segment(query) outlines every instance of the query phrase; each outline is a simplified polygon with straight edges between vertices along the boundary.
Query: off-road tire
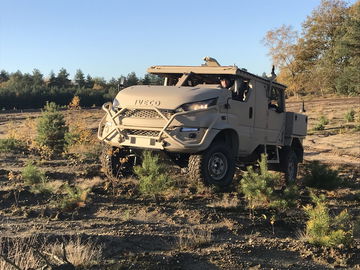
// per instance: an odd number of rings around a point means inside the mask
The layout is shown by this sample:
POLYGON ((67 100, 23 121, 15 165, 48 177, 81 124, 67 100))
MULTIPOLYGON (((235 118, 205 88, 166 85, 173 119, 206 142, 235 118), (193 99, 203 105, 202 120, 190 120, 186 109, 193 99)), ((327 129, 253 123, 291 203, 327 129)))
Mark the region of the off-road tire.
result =
POLYGON ((227 145, 220 142, 216 143, 211 144, 208 149, 198 154, 194 154, 189 157, 189 161, 188 166, 189 176, 192 181, 200 181, 206 185, 213 185, 222 188, 229 186, 232 182, 235 170, 235 159, 232 151, 227 145))
POLYGON ((115 147, 105 144, 102 151, 100 158, 102 170, 106 176, 112 180, 130 176, 133 174, 133 159, 129 159, 129 150, 124 148, 119 148, 115 147))
POLYGON ((285 180, 287 185, 296 184, 296 181, 298 169, 298 159, 296 154, 294 150, 290 147, 287 147, 282 150, 281 159, 281 168, 284 173, 285 177, 285 180))

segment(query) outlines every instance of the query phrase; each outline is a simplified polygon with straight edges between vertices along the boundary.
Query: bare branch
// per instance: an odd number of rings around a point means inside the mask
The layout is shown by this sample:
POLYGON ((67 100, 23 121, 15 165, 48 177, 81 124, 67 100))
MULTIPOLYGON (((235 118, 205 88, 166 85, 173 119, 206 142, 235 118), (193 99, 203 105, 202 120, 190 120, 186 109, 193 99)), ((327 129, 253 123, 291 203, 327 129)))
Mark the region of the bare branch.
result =
POLYGON ((67 263, 62 259, 57 256, 57 255, 43 251, 45 252, 43 253, 51 257, 57 261, 58 262, 62 264, 67 263))
POLYGON ((50 266, 48 267, 52 268, 54 267, 48 260, 39 250, 34 247, 32 247, 32 248, 37 255, 46 263, 46 266, 50 266))
POLYGON ((62 243, 63 255, 64 259, 66 263, 71 264, 68 260, 67 257, 66 252, 65 245, 66 244, 62 243))

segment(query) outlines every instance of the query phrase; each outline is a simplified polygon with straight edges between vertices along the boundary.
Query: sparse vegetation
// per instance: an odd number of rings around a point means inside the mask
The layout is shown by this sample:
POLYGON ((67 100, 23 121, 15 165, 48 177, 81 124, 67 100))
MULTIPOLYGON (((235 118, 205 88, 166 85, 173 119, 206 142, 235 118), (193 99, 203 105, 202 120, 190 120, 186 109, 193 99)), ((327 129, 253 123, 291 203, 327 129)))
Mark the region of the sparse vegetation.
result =
POLYGON ((239 201, 238 197, 235 195, 231 196, 227 193, 224 193, 221 200, 214 201, 214 202, 208 205, 211 207, 218 208, 231 209, 236 208, 238 207, 240 202, 239 201))
POLYGON ((304 165, 304 174, 303 181, 307 186, 316 188, 333 189, 337 187, 342 184, 343 180, 338 176, 338 172, 335 170, 333 170, 326 165, 322 164, 318 161, 313 161, 304 165))
POLYGON ((25 143, 24 142, 14 138, 10 138, 6 139, 0 139, 0 153, 15 152, 22 152, 26 150, 27 148, 25 143))
POLYGON ((180 250, 192 249, 200 247, 205 245, 211 242, 212 240, 212 234, 211 230, 207 229, 196 229, 190 228, 181 231, 179 236, 178 245, 180 250))
POLYGON ((47 183, 47 179, 44 172, 39 169, 31 162, 26 165, 22 172, 22 178, 24 181, 25 185, 29 186, 30 187, 30 191, 34 193, 51 193, 51 189, 47 183))
POLYGON ((0 239, 0 270, 20 269, 20 270, 43 269, 76 269, 73 267, 81 267, 80 269, 85 269, 83 267, 90 266, 100 262, 102 255, 102 247, 89 240, 82 241, 79 235, 61 243, 57 241, 55 244, 41 242, 41 244, 37 243, 40 242, 35 238, 19 238, 12 240, 8 240, 0 239))
POLYGON ((46 182, 46 178, 45 173, 40 170, 31 162, 29 162, 23 170, 22 173, 22 177, 26 185, 34 185, 46 182))
POLYGON ((78 186, 72 187, 70 185, 66 184, 64 187, 65 194, 63 198, 61 200, 58 207, 64 211, 71 211, 77 208, 80 208, 85 206, 87 201, 89 190, 90 189, 84 189, 78 186))
POLYGON ((239 187, 239 191, 243 193, 248 203, 248 207, 251 209, 259 207, 272 207, 281 209, 293 206, 295 205, 298 198, 298 190, 296 186, 291 186, 287 187, 283 193, 275 190, 275 187, 280 185, 281 180, 281 176, 277 173, 272 173, 268 171, 267 160, 266 155, 262 155, 261 159, 262 160, 258 162, 259 166, 259 173, 254 171, 253 167, 249 166, 242 179, 239 187))
POLYGON ((38 145, 41 154, 45 157, 49 157, 63 153, 66 147, 66 142, 65 137, 68 131, 68 127, 65 122, 64 117, 59 111, 59 107, 55 103, 51 102, 45 104, 44 110, 41 116, 38 121, 37 128, 37 134, 36 141, 38 145))
POLYGON ((326 129, 325 128, 325 126, 329 124, 329 121, 327 117, 325 116, 320 116, 318 120, 318 123, 314 126, 314 130, 318 131, 326 129))
POLYGON ((344 118, 348 123, 350 122, 354 122, 355 120, 355 110, 353 109, 351 109, 345 113, 344 118))
POLYGON ((66 133, 66 141, 67 145, 66 152, 68 154, 74 158, 78 161, 82 162, 87 161, 96 161, 100 155, 101 149, 101 145, 97 139, 88 127, 86 121, 80 117, 75 120, 71 118, 68 122, 69 126, 69 132, 66 133))
MULTIPOLYGON (((307 187, 301 186, 292 186, 280 191, 281 186, 273 187, 269 201, 249 212, 249 205, 243 194, 231 189, 223 193, 207 187, 200 190, 195 187, 196 183, 187 179, 185 172, 177 174, 176 169, 171 167, 171 177, 178 180, 176 187, 160 193, 162 198, 155 202, 147 197, 139 196, 139 180, 135 178, 125 178, 117 181, 114 189, 106 189, 105 179, 99 171, 100 164, 96 157, 96 136, 93 129, 103 114, 100 109, 72 111, 68 110, 63 112, 70 131, 79 135, 66 150, 65 154, 49 160, 37 160, 36 151, 32 151, 26 137, 34 141, 35 125, 39 112, 1 113, 8 122, 2 122, 0 133, 4 138, 14 138, 27 143, 30 150, 22 152, 8 152, 0 162, 0 220, 4 220, 1 229, 4 244, 0 248, 0 253, 23 266, 27 263, 33 270, 44 266, 45 262, 25 248, 18 251, 18 256, 13 255, 16 251, 14 243, 31 234, 40 238, 34 245, 46 258, 56 265, 60 263, 52 255, 62 258, 62 243, 64 243, 69 261, 79 269, 136 268, 146 269, 162 266, 166 268, 188 268, 195 264, 207 267, 209 262, 220 268, 248 268, 250 264, 263 264, 266 253, 259 254, 257 258, 244 256, 239 264, 237 250, 242 253, 262 247, 272 253, 273 259, 266 264, 275 269, 289 268, 287 258, 291 257, 292 268, 335 268, 339 266, 350 269, 358 267, 357 249, 360 227, 355 216, 359 208, 360 196, 358 189, 358 171, 355 166, 357 158, 354 148, 358 146, 357 134, 348 132, 344 135, 332 133, 341 125, 349 129, 357 123, 345 124, 344 113, 350 108, 355 108, 355 98, 341 102, 337 99, 324 100, 306 107, 311 124, 317 121, 317 115, 322 115, 321 106, 332 124, 325 134, 315 133, 307 139, 305 168, 310 160, 317 159, 332 165, 326 167, 339 171, 338 176, 347 180, 337 189, 329 191, 313 190, 317 193, 325 193, 329 198, 326 204, 330 221, 329 238, 331 243, 340 243, 323 247, 319 244, 310 244, 306 234, 307 218, 306 213, 301 206, 309 203, 307 187), (47 185, 52 187, 51 193, 45 196, 34 195, 31 187, 36 185, 26 184, 21 172, 27 167, 27 160, 36 160, 31 164, 47 178, 47 185), (350 225, 343 228, 333 227, 333 221, 342 209, 348 209, 349 218, 342 223, 350 225), (351 230, 355 241, 343 244, 334 239, 342 239, 343 233, 330 233, 342 229, 350 241, 351 230), (328 115, 329 107, 321 104, 339 104, 332 117, 328 115), (298 230, 304 233, 303 242, 296 237, 298 230), (29 264, 33 259, 38 260, 40 265, 29 264), (328 149, 331 144, 334 148, 329 152, 320 150, 328 149), (101 257, 101 244, 106 255, 101 257), (231 255, 234 261, 229 260, 224 254, 231 255), (272 252, 280 247, 282 252, 272 252), (79 239, 72 235, 79 233, 79 239), (89 234, 92 240, 86 240, 89 234)), ((0 269, 14 269, 0 257, 0 269)), ((169 170, 159 157, 158 163, 164 166, 164 172, 170 174, 169 170)), ((298 104, 289 103, 289 110, 298 109, 298 104)), ((301 165, 300 175, 304 177, 308 172, 301 165)), ((260 176, 260 171, 254 168, 254 172, 260 176)), ((312 202, 310 207, 315 208, 316 204, 312 202)))
POLYGON ((172 187, 174 183, 173 179, 170 176, 166 171, 166 169, 164 165, 160 163, 158 155, 154 155, 148 151, 144 151, 143 156, 142 165, 134 168, 135 173, 139 179, 139 184, 140 192, 146 195, 156 196, 172 187))
MULTIPOLYGON (((65 249, 67 258, 70 263, 76 267, 84 267, 93 265, 99 263, 102 258, 102 246, 97 245, 89 239, 87 240, 82 240, 80 236, 69 238, 71 239, 65 243, 65 249)), ((62 257, 63 251, 63 243, 56 243, 49 247, 50 253, 59 256, 57 257, 62 257)))
POLYGON ((325 197, 323 196, 318 197, 312 193, 312 198, 315 206, 308 205, 304 209, 309 218, 309 219, 306 223, 306 231, 304 237, 305 240, 312 244, 324 246, 336 246, 340 245, 349 246, 353 240, 352 235, 353 233, 351 229, 350 217, 346 209, 339 214, 335 216, 330 216, 328 208, 325 202, 325 197))
POLYGON ((32 247, 35 243, 35 238, 19 238, 14 241, 7 241, 4 239, 0 239, 0 270, 9 270, 16 269, 10 263, 5 260, 6 259, 16 265, 20 269, 37 269, 42 266, 42 259, 35 255, 34 249, 32 247))

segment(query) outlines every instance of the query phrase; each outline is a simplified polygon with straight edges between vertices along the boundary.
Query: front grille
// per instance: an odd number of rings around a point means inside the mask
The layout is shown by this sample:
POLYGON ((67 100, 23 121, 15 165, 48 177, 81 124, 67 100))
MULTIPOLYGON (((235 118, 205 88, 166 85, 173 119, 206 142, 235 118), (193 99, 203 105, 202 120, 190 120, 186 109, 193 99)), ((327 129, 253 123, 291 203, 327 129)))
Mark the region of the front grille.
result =
MULTIPOLYGON (((134 109, 130 110, 130 109, 122 113, 124 117, 134 118, 153 119, 163 119, 155 110, 143 109, 134 109)), ((160 111, 163 115, 169 119, 174 113, 174 111, 170 110, 160 110, 160 111)))
POLYGON ((147 136, 150 137, 157 137, 159 135, 160 131, 148 130, 140 130, 130 129, 132 130, 128 129, 130 130, 126 130, 126 133, 129 135, 147 136))

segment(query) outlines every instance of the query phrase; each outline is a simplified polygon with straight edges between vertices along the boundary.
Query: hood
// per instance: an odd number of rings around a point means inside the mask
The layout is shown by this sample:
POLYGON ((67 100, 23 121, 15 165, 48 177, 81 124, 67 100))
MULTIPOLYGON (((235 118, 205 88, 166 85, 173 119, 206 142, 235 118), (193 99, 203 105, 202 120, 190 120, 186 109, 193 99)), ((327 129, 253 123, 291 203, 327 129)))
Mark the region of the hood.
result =
POLYGON ((154 106, 160 109, 168 109, 173 110, 186 103, 200 101, 212 98, 224 96, 226 91, 224 89, 214 88, 186 87, 170 86, 133 86, 124 89, 119 92, 116 97, 121 107, 152 107, 154 106))

